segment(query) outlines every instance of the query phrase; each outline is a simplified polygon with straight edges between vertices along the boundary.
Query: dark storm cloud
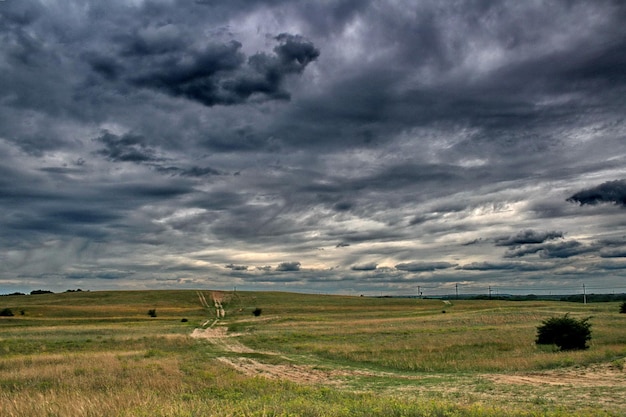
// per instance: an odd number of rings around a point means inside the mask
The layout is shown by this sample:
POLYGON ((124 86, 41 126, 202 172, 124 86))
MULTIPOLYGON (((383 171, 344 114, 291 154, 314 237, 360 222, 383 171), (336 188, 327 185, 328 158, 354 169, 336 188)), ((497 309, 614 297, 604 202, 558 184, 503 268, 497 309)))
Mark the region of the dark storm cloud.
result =
POLYGON ((593 205, 601 203, 612 203, 626 207, 626 180, 615 180, 606 182, 594 187, 580 191, 571 196, 567 201, 578 203, 581 205, 593 205))
POLYGON ((505 1, 416 2, 237 0, 232 2, 0 0, 0 206, 0 244, 1 276, 53 280, 82 274, 96 286, 98 271, 118 273, 120 285, 254 286, 262 289, 281 281, 285 289, 374 292, 414 290, 416 282, 429 281, 434 287, 464 280, 477 285, 507 276, 513 286, 523 282, 559 282, 540 273, 547 269, 560 279, 583 279, 606 263, 614 280, 626 246, 623 240, 624 179, 624 131, 626 8, 622 2, 555 1, 548 3, 505 1))
POLYGON ((515 246, 531 244, 537 244, 544 243, 545 241, 558 239, 564 237, 562 232, 558 231, 551 231, 539 232, 531 229, 527 230, 521 231, 515 235, 511 236, 496 238, 495 241, 496 246, 515 246))
POLYGON ((211 44, 195 47, 193 42, 175 29, 155 28, 154 32, 162 32, 160 37, 154 35, 149 39, 138 33, 118 37, 119 50, 117 57, 107 57, 92 53, 85 55, 92 68, 106 80, 120 79, 132 85, 157 90, 176 97, 183 97, 203 104, 207 106, 240 104, 258 95, 262 100, 287 99, 291 96, 282 86, 287 75, 302 73, 308 64, 315 60, 320 54, 319 50, 301 36, 284 33, 273 38, 278 44, 273 50, 274 54, 257 53, 247 59, 241 51, 242 44, 234 40, 224 44, 211 44))

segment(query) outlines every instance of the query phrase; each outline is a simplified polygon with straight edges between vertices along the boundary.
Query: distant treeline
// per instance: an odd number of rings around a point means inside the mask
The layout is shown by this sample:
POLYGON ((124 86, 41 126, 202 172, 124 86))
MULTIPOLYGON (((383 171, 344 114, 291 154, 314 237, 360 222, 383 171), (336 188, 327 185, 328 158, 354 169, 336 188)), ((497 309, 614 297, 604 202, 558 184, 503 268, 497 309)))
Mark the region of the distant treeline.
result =
MULTIPOLYGON (((52 294, 54 294, 54 292, 49 290, 44 290, 38 289, 40 290, 34 290, 29 293, 31 295, 52 294)), ((22 296, 27 294, 20 292, 13 292, 15 293, 5 294, 1 294, 0 296, 22 296)), ((84 291, 79 288, 75 290, 69 289, 64 292, 68 293, 77 292, 81 292, 84 291)))
MULTIPOLYGON (((460 294, 457 296, 452 295, 430 296, 423 296, 421 297, 412 295, 408 296, 400 296, 384 295, 374 297, 376 298, 410 298, 456 300, 495 300, 518 301, 531 301, 535 300, 550 301, 556 301, 577 302, 582 303, 586 300, 584 294, 566 295, 559 294, 551 295, 537 295, 533 294, 521 295, 499 294, 498 295, 470 294, 460 294)), ((586 299, 587 303, 594 302, 626 301, 626 293, 610 294, 587 294, 586 299)))
POLYGON ((467 299, 486 300, 490 299, 499 300, 522 301, 543 300, 574 302, 584 303, 586 298, 586 302, 601 302, 626 301, 626 293, 620 293, 618 294, 587 294, 586 296, 582 294, 568 295, 537 295, 533 294, 525 295, 498 295, 496 296, 480 295, 464 298, 467 299))

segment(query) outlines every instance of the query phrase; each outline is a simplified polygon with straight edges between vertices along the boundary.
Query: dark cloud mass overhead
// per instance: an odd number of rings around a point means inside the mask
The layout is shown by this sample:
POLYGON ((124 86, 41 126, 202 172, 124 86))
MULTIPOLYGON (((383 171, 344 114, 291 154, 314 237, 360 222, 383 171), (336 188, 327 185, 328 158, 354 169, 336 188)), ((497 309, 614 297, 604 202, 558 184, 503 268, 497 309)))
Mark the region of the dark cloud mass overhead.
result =
POLYGON ((78 286, 85 289, 168 288, 261 289, 360 294, 414 294, 418 286, 431 293, 454 293, 457 283, 466 292, 479 293, 498 287, 500 292, 580 291, 583 285, 599 291, 625 291, 626 105, 626 4, 618 1, 491 2, 292 1, 79 1, 4 0, 0 8, 0 294, 44 288, 58 291, 78 286))
POLYGON ((612 203, 626 207, 626 180, 616 180, 603 183, 597 186, 577 192, 567 200, 571 202, 576 202, 582 205, 589 204, 612 203))

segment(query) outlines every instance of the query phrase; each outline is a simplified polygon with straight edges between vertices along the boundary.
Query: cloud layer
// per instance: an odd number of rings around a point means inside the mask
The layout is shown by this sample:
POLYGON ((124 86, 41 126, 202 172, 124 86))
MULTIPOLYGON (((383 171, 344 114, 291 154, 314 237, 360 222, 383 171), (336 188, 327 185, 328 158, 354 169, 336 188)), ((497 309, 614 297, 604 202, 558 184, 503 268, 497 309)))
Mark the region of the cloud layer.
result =
POLYGON ((430 293, 452 293, 458 283, 466 292, 486 292, 489 285, 508 292, 579 291, 583 283, 600 291, 625 291, 626 127, 624 120, 626 85, 626 7, 620 2, 557 1, 546 4, 506 1, 463 2, 285 1, 184 2, 177 0, 127 2, 7 0, 0 3, 0 203, 0 293, 46 288, 229 288, 414 295, 417 286, 430 293))

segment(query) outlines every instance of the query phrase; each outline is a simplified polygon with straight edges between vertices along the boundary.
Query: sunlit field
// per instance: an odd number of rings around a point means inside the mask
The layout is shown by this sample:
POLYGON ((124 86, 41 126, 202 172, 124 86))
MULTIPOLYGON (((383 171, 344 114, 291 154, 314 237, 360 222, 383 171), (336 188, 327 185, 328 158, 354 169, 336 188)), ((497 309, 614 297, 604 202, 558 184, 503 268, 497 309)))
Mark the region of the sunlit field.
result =
POLYGON ((0 318, 0 416, 499 416, 617 416, 626 414, 626 325, 626 314, 619 314, 619 303, 582 304, 546 301, 519 302, 488 300, 430 300, 309 295, 282 293, 167 291, 139 291, 135 292, 86 292, 0 297, 0 310, 9 308, 15 316, 0 318), (535 346, 536 327, 546 318, 567 313, 574 317, 591 317, 592 339, 588 350, 560 352, 552 346, 535 346), (214 298, 223 306, 226 315, 218 318, 214 298))

